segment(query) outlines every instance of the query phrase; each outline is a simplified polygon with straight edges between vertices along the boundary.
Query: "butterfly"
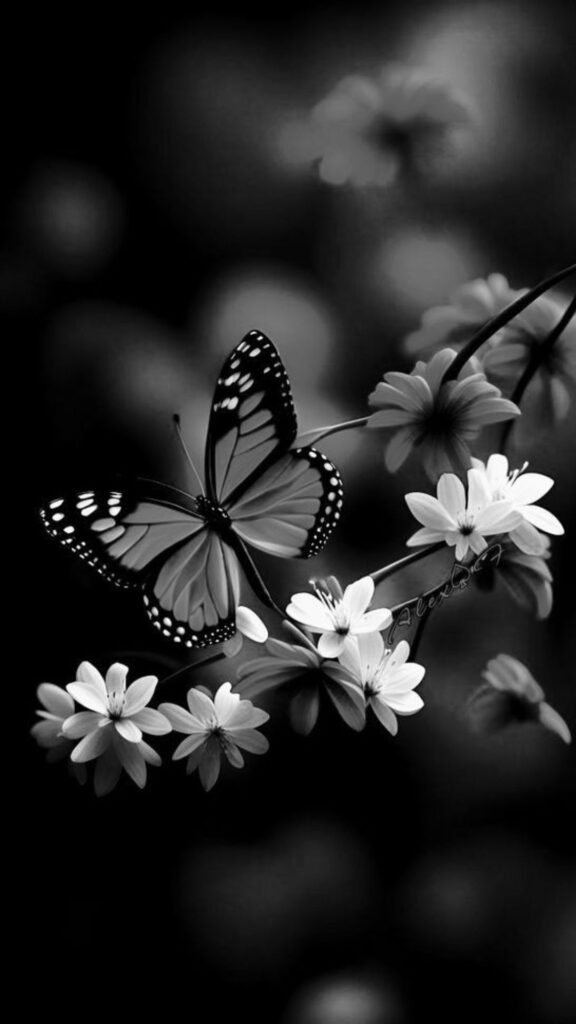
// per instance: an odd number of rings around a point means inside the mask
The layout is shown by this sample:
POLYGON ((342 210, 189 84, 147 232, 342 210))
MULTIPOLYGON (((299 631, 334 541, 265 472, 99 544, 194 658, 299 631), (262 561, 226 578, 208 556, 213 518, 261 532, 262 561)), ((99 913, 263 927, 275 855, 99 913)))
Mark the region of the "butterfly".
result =
POLYGON ((49 501, 39 513, 49 533, 109 581, 122 588, 140 589, 148 616, 163 636, 187 647, 205 647, 231 638, 236 631, 235 616, 240 594, 241 568, 256 588, 260 578, 246 547, 251 547, 281 558, 307 558, 319 553, 339 520, 343 501, 342 478, 333 464, 314 447, 294 447, 298 429, 288 377, 275 345, 262 332, 251 330, 226 359, 216 385, 209 419, 205 455, 205 494, 194 496, 167 485, 138 481, 117 490, 91 489, 49 501))

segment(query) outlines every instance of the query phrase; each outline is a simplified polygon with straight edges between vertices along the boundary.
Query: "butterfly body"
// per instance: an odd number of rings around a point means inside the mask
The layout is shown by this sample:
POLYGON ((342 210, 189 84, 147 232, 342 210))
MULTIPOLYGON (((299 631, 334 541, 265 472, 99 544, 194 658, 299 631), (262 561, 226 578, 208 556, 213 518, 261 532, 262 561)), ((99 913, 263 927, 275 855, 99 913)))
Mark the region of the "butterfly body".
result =
POLYGON ((240 565, 250 563, 247 545, 281 558, 307 558, 321 550, 339 518, 342 505, 342 486, 338 471, 322 453, 310 447, 293 448, 297 430, 288 377, 275 347, 264 335, 253 330, 236 347, 226 361, 217 382, 210 416, 205 461, 206 494, 193 495, 165 485, 143 488, 139 482, 113 491, 88 490, 70 497, 53 499, 40 512, 48 532, 113 584, 126 588, 141 587, 148 616, 163 636, 189 647, 203 647, 229 638, 235 633, 235 614, 240 592, 240 565))

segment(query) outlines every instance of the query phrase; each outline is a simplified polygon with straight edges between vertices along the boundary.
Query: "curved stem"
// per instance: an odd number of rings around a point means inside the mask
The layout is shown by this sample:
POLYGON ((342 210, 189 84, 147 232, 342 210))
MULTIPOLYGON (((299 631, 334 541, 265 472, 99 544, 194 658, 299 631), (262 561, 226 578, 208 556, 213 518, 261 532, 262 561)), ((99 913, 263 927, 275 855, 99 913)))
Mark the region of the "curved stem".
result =
POLYGON ((440 541, 418 550, 393 563, 369 574, 376 585, 403 568, 408 565, 416 562, 425 557, 438 551, 445 546, 445 541, 440 541))
POLYGON ((232 535, 230 542, 233 547, 243 569, 249 584, 262 602, 277 613, 284 621, 285 617, 285 613, 275 601, 267 587, 259 571, 242 541, 238 536, 232 535))
POLYGON ((473 336, 455 357, 444 375, 442 383, 456 378, 467 361, 484 342, 532 303, 537 298, 572 274, 576 272, 576 264, 572 264, 541 282, 510 304, 498 314, 486 322, 473 336))
POLYGON ((221 651, 212 654, 200 659, 181 668, 160 680, 160 685, 168 682, 185 673, 218 661, 225 658, 227 656, 221 651))
POLYGON ((365 416, 352 420, 326 427, 317 428, 299 435, 294 443, 299 447, 315 444, 320 440, 328 436, 347 430, 355 429, 366 426, 369 417, 365 416))
MULTIPOLYGON (((576 314, 576 296, 574 296, 555 326, 545 339, 533 349, 531 356, 512 393, 511 399, 516 405, 520 404, 530 382, 562 333, 576 314)), ((504 426, 499 449, 504 453, 515 420, 510 420, 504 426)))

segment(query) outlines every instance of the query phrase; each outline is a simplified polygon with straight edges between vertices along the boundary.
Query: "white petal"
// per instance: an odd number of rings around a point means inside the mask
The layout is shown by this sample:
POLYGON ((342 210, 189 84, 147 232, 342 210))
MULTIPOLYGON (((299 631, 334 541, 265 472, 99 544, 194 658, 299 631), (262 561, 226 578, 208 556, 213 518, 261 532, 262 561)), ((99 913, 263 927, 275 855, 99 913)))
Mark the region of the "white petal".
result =
MULTIPOLYGON (((465 509, 466 496, 464 487, 461 481, 455 474, 449 473, 445 473, 440 477, 437 487, 437 498, 452 520, 456 520, 459 514, 463 513, 465 509)), ((425 525, 431 526, 434 524, 425 522, 425 525)))
POLYGON ((258 754, 263 754, 267 752, 269 748, 269 743, 266 737, 264 736, 255 729, 246 729, 233 732, 233 742, 239 747, 251 753, 258 754))
POLYGON ((92 684, 84 683, 72 683, 67 685, 66 689, 76 702, 91 710, 104 715, 108 713, 107 701, 101 690, 92 684))
POLYGON ((58 718, 64 719, 73 714, 74 708, 74 703, 71 696, 62 688, 53 684, 47 683, 43 683, 37 689, 37 697, 41 704, 52 714, 58 718))
POLYGON ((192 716, 197 719, 200 723, 205 723, 211 721, 215 713, 214 701, 198 687, 194 687, 189 690, 187 694, 187 702, 192 716))
POLYGON ((362 616, 370 604, 374 594, 375 587, 374 582, 370 576, 366 576, 354 582, 345 588, 343 599, 343 605, 348 611, 352 620, 362 616))
POLYGON ((420 546, 432 544, 446 539, 446 531, 437 531, 426 528, 423 527, 410 536, 406 542, 406 546, 420 546))
POLYGON ((84 737, 76 746, 71 754, 71 760, 76 763, 81 763, 92 760, 100 756, 109 746, 112 740, 114 730, 109 725, 103 728, 99 727, 91 733, 84 737))
POLYGON ((130 720, 135 723, 142 732, 152 735, 163 735, 169 733, 172 728, 171 724, 167 717, 157 710, 147 707, 131 716, 130 720))
POLYGON ((396 735, 398 731, 398 725, 396 717, 393 711, 381 700, 375 695, 369 699, 369 703, 374 713, 381 723, 392 735, 396 735))
POLYGON ((549 511, 538 506, 527 505, 523 507, 522 512, 526 520, 538 529, 546 533, 556 535, 563 535, 565 531, 559 520, 549 511))
POLYGON ((486 475, 478 469, 468 470, 468 500, 467 507, 469 511, 476 512, 480 510, 491 503, 491 494, 486 475))
POLYGON ((124 712, 125 716, 131 716, 144 708, 150 701, 155 691, 158 682, 158 678, 154 676, 146 676, 135 680, 128 688, 126 692, 124 712))
POLYGON ((389 707, 397 714, 406 716, 415 714, 424 707, 424 703, 421 697, 413 691, 408 692, 400 695, 386 693, 386 701, 389 707))
POLYGON ((121 718, 114 721, 115 728, 120 736, 129 743, 139 743, 142 739, 142 732, 140 729, 131 718, 121 718))
POLYGON ((185 709, 178 705, 171 703, 162 703, 159 707, 159 712, 167 718, 173 729, 177 732, 187 734, 194 734, 203 731, 201 723, 185 709))
POLYGON ((136 743, 124 742, 121 738, 115 737, 114 749, 123 768, 139 788, 144 788, 147 776, 146 763, 144 758, 136 743))
POLYGON ((362 681, 365 683, 369 669, 373 669, 378 666, 384 654, 385 646, 383 639, 379 632, 372 632, 358 637, 358 650, 362 665, 362 681))
POLYGON ((101 690, 104 696, 106 695, 106 688, 104 680, 100 672, 88 661, 84 661, 78 667, 76 675, 76 681, 80 682, 87 683, 101 690))
POLYGON ((524 505, 531 504, 545 495, 552 487, 554 483, 553 479, 542 474, 534 473, 521 473, 510 487, 510 498, 518 505, 524 505))
POLYGON ((514 544, 524 553, 530 555, 540 555, 542 552, 542 535, 527 520, 522 520, 520 524, 511 531, 509 535, 514 544))
POLYGON ((122 767, 120 762, 112 746, 110 746, 99 759, 94 772, 94 788, 96 796, 100 797, 109 793, 117 784, 121 775, 122 767))
POLYGON ((337 658, 342 652, 344 648, 347 636, 338 634, 334 632, 329 633, 325 633, 319 638, 318 645, 318 651, 323 658, 337 658))
POLYGON ((246 713, 252 706, 248 700, 241 703, 249 706, 241 709, 240 704, 241 704, 240 695, 233 692, 230 682, 225 682, 219 688, 214 697, 214 705, 217 719, 220 725, 224 727, 229 723, 235 719, 239 712, 243 712, 242 717, 246 717, 246 713))
POLYGON ((108 694, 114 693, 119 694, 124 694, 126 687, 126 679, 128 672, 128 667, 120 663, 115 663, 107 671, 105 681, 108 694))
POLYGON ((487 506, 477 513, 476 518, 476 526, 479 532, 483 534, 488 535, 501 532, 505 532, 518 526, 521 520, 521 515, 509 501, 496 501, 487 506))
POLYGON ((250 640, 259 643, 264 643, 268 638, 268 631, 265 625, 256 613, 244 606, 238 606, 236 610, 236 626, 239 631, 250 640))
POLYGON ((355 634, 362 634, 375 632, 386 629, 392 623, 392 614, 390 610, 385 608, 373 610, 364 614, 359 620, 354 623, 352 629, 355 634))
POLYGON ((313 595, 305 593, 294 594, 286 610, 288 615, 297 621, 302 623, 315 632, 322 632, 331 629, 333 625, 332 617, 326 605, 313 595))
POLYGON ((501 454, 494 454, 489 457, 486 467, 489 485, 493 493, 497 491, 506 483, 508 474, 508 461, 507 457, 501 454))
POLYGON ((212 740, 207 743, 204 755, 199 765, 199 775, 201 783, 204 789, 208 791, 213 787, 219 777, 220 769, 220 747, 216 740, 212 740))
POLYGON ((209 735, 206 731, 189 736, 178 745, 174 751, 172 757, 173 760, 178 760, 188 756, 205 743, 209 735))
POLYGON ((431 495, 421 492, 413 492, 405 495, 405 500, 410 510, 416 519, 426 527, 436 531, 443 531, 456 528, 457 524, 438 500, 431 495))
POLYGON ((539 708, 539 719, 542 725, 554 732, 568 745, 571 741, 571 736, 569 728, 563 718, 547 703, 543 702, 539 708))
POLYGON ((73 740, 82 738, 99 727, 102 721, 108 722, 108 719, 95 712, 88 711, 78 713, 71 716, 65 720, 62 726, 62 731, 66 738, 73 740))

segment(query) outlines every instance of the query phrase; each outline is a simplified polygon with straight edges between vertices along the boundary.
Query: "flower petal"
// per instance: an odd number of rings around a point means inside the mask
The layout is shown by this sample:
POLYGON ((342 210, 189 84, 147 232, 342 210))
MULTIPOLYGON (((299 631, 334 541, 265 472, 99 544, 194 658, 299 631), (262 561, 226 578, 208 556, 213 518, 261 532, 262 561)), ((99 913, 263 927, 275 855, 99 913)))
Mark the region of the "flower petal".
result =
POLYGON ((120 779, 122 768, 120 761, 112 745, 111 745, 98 760, 94 774, 94 789, 96 796, 100 797, 106 795, 114 789, 120 779))
POLYGON ((167 718, 174 731, 186 734, 193 734, 204 731, 202 724, 198 719, 185 709, 178 705, 171 703, 162 703, 159 707, 159 712, 167 718))
POLYGON ((327 607, 319 598, 307 593, 298 593, 293 596, 286 610, 288 615, 297 621, 302 623, 315 632, 321 632, 332 629, 333 624, 332 617, 327 607))
POLYGON ((345 589, 343 597, 343 604, 348 611, 353 620, 363 615, 370 604, 374 594, 375 587, 374 582, 370 576, 366 576, 348 585, 345 589))
POLYGON ((48 683, 42 683, 37 689, 36 693, 39 701, 52 715, 63 719, 68 717, 74 713, 74 703, 72 697, 61 687, 48 683))
POLYGON ((510 496, 516 505, 527 505, 537 501, 550 491, 554 483, 553 479, 545 475, 536 473, 521 473, 511 485, 510 490, 510 496))
POLYGON ((142 732, 132 719, 123 717, 114 721, 115 728, 119 735, 125 740, 130 743, 139 743, 142 739, 142 732))
POLYGON ((256 613, 244 606, 238 606, 236 610, 236 626, 240 633, 254 642, 263 643, 268 639, 268 631, 265 625, 256 613))
POLYGON ((233 739, 233 743, 239 747, 253 754, 263 754, 267 752, 269 748, 269 743, 266 737, 255 729, 236 730, 232 735, 233 739))
POLYGON ((344 648, 346 641, 346 636, 333 632, 325 633, 319 638, 318 645, 318 650, 321 656, 328 659, 337 658, 341 653, 344 648))
POLYGON ((532 525, 543 532, 555 535, 563 535, 565 531, 563 526, 556 516, 547 510, 538 506, 527 505, 523 507, 522 512, 526 520, 532 525))
POLYGON ((101 690, 92 684, 84 683, 72 683, 67 685, 66 689, 76 702, 91 710, 104 715, 108 715, 108 708, 105 693, 103 694, 101 690))
POLYGON ((178 760, 188 756, 202 745, 206 743, 211 734, 207 732, 196 733, 188 737, 179 744, 174 751, 172 757, 173 760, 178 760))
POLYGON ((107 670, 105 681, 106 687, 108 694, 114 693, 119 694, 124 694, 126 687, 126 679, 128 672, 128 667, 120 663, 115 663, 107 670))
POLYGON ((150 701, 155 691, 158 682, 158 678, 154 676, 146 676, 135 680, 128 688, 126 692, 124 712, 124 716, 131 716, 143 709, 150 701))
POLYGON ((539 719, 541 724, 551 731, 556 733, 568 745, 571 741, 571 736, 569 728, 563 719, 548 703, 542 702, 539 708, 539 719))
POLYGON ((152 735, 163 735, 169 733, 172 729, 172 725, 167 717, 157 710, 147 707, 131 716, 131 721, 143 732, 152 735))
POLYGON ((114 746, 115 751, 122 766, 126 772, 139 788, 143 789, 146 783, 147 775, 146 763, 144 758, 136 743, 130 742, 125 742, 117 735, 115 739, 114 746))
POLYGON ((89 661, 84 661, 79 666, 76 673, 76 681, 89 684, 102 691, 103 697, 106 697, 106 688, 104 679, 99 671, 89 661))
POLYGON ((368 702, 374 713, 384 727, 394 736, 398 733, 398 723, 394 712, 387 706, 385 702, 376 695, 369 698, 368 702))
MULTIPOLYGON (((456 521, 459 515, 465 511, 466 505, 466 498, 465 489, 460 479, 454 473, 445 473, 440 477, 437 487, 437 495, 438 501, 444 508, 448 514, 451 520, 456 521)), ((421 521, 429 526, 433 526, 433 523, 426 523, 422 518, 421 521)))
POLYGON ((101 722, 108 722, 107 718, 96 712, 87 711, 74 714, 66 719, 62 725, 62 732, 66 738, 73 740, 81 738, 98 728, 101 722))
POLYGON ((413 492, 405 495, 406 503, 415 518, 426 527, 438 531, 457 528, 456 522, 437 498, 423 492, 413 492))
POLYGON ((81 763, 92 760, 100 756, 109 746, 112 740, 114 730, 109 725, 104 727, 99 727, 95 730, 84 737, 76 746, 71 754, 71 760, 76 763, 81 763))
POLYGON ((201 783, 204 789, 208 791, 214 786, 219 776, 220 770, 220 747, 218 743, 215 739, 210 739, 206 745, 204 755, 199 765, 199 775, 201 783))
POLYGON ((300 692, 295 695, 290 704, 290 718, 293 729, 301 735, 309 735, 317 721, 319 710, 319 690, 317 686, 306 686, 300 692))

